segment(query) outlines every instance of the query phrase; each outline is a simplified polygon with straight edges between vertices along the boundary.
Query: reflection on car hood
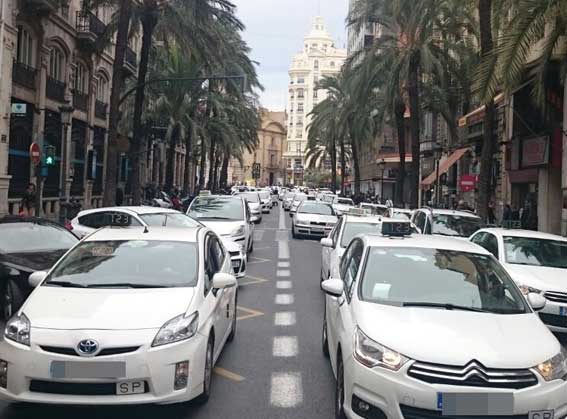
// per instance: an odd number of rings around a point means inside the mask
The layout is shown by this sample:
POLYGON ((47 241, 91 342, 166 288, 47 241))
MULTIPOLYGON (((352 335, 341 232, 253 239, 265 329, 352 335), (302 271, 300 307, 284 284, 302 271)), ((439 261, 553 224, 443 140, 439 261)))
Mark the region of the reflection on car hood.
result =
POLYGON ((60 249, 51 251, 31 252, 15 253, 3 254, 0 259, 0 263, 4 263, 21 271, 25 271, 29 272, 49 270, 59 259, 62 256, 66 253, 68 249, 60 249))
POLYGON ((399 307, 356 301, 360 328, 366 334, 374 340, 412 359, 425 362, 453 365, 464 365, 475 359, 488 368, 530 368, 556 355, 560 350, 560 345, 535 313, 512 315, 504 315, 432 308, 399 307))
POLYGON ((567 269, 534 266, 513 264, 506 263, 504 264, 505 268, 510 275, 518 284, 530 286, 545 291, 550 291, 567 292, 567 269))
POLYGON ((296 221, 301 222, 323 222, 331 224, 337 222, 337 217, 332 215, 324 215, 304 213, 301 213, 296 215, 296 221))
POLYGON ((244 222, 239 220, 235 221, 211 220, 201 221, 201 223, 212 230, 217 234, 222 236, 231 234, 240 227, 244 225, 244 222))
POLYGON ((221 240, 224 246, 228 252, 240 252, 241 248, 236 242, 229 238, 225 237, 221 237, 221 240))
POLYGON ((251 211, 256 211, 260 209, 260 203, 248 203, 249 207, 251 211))
POLYGON ((22 309, 30 321, 33 328, 68 329, 93 329, 116 330, 160 328, 167 321, 185 312, 189 306, 194 294, 194 288, 132 289, 85 289, 42 286, 34 291, 22 309))

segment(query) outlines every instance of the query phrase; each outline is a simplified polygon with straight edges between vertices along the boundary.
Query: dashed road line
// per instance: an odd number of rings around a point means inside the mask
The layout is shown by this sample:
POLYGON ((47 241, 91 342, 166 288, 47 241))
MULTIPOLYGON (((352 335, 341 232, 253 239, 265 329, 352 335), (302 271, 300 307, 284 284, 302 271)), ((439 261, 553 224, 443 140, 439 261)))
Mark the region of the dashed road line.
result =
POLYGON ((272 374, 271 381, 270 404, 275 407, 290 408, 295 407, 303 403, 303 394, 301 373, 297 372, 276 372, 272 374))
POLYGON ((281 280, 283 281, 277 281, 276 283, 276 287, 279 289, 291 289, 292 287, 292 282, 290 281, 285 281, 281 280))
POLYGON ((281 209, 280 207, 279 216, 279 229, 282 230, 286 229, 285 220, 285 212, 282 207, 281 209))
POLYGON ((289 277, 291 274, 289 270, 277 270, 277 276, 280 277, 289 277))
POLYGON ((278 326, 283 327, 292 326, 296 324, 296 313, 294 312, 277 312, 276 314, 275 312, 274 322, 275 326, 278 326))
POLYGON ((297 356, 298 352, 298 340, 296 336, 275 336, 273 342, 273 357, 293 357, 297 356))
POLYGON ((280 261, 277 266, 279 267, 277 268, 289 268, 290 266, 290 262, 288 261, 280 261))
POLYGON ((283 240, 279 240, 281 241, 278 241, 278 259, 282 260, 282 258, 286 260, 290 258, 290 254, 288 241, 283 240))
POLYGON ((245 380, 245 378, 244 377, 220 367, 215 367, 213 371, 216 374, 223 377, 236 382, 241 382, 245 380))
POLYGON ((294 303, 294 295, 292 294, 277 294, 275 298, 275 303, 279 305, 290 305, 294 303))

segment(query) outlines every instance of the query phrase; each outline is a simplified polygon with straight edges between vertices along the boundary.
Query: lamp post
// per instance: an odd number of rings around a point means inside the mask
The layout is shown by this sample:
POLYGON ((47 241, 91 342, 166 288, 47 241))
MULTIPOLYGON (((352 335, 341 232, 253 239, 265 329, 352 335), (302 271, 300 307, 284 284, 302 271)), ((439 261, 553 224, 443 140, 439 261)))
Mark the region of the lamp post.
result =
POLYGON ((384 184, 384 173, 386 165, 386 163, 383 158, 376 161, 376 163, 377 167, 380 172, 380 198, 381 202, 384 197, 384 188, 383 190, 384 184))
POLYGON ((70 173, 70 159, 68 145, 68 129, 71 124, 72 114, 74 109, 68 102, 61 106, 59 108, 63 130, 62 143, 61 173, 60 184, 60 206, 59 217, 61 222, 64 223, 67 218, 69 199, 67 184, 70 173))
POLYGON ((440 144, 436 143, 433 148, 433 155, 435 160, 436 168, 436 172, 435 201, 435 205, 438 209, 439 206, 440 194, 440 186, 439 181, 440 177, 439 168, 440 164, 440 160, 442 156, 443 148, 440 144))

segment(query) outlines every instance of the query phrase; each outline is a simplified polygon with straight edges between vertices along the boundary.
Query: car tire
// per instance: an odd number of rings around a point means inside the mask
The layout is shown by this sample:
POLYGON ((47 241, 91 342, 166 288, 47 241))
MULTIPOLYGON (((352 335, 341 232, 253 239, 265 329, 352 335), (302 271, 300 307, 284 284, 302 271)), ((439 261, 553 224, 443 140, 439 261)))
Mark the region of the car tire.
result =
POLYGON ((18 310, 24 302, 25 298, 24 294, 21 289, 18 285, 16 281, 12 280, 6 280, 2 293, 2 318, 6 321, 10 319, 18 310))
POLYGON ((207 344, 207 348, 204 373, 203 392, 195 399, 195 403, 201 405, 207 403, 210 397, 211 392, 211 388, 213 368, 213 351, 214 345, 212 336, 210 336, 207 344))
POLYGON ((340 350, 337 355, 337 372, 335 394, 335 419, 347 419, 344 411, 344 403, 345 399, 344 390, 344 369, 340 350))
POLYGON ((231 331, 227 339, 228 342, 232 342, 234 339, 236 335, 237 319, 237 308, 238 294, 236 294, 234 304, 233 317, 231 327, 231 331))
POLYGON ((327 331, 327 326, 326 317, 325 315, 323 320, 322 337, 322 351, 325 357, 329 358, 329 349, 327 331))
POLYGON ((296 234, 294 226, 292 224, 292 238, 296 239, 297 237, 298 239, 298 235, 296 234))

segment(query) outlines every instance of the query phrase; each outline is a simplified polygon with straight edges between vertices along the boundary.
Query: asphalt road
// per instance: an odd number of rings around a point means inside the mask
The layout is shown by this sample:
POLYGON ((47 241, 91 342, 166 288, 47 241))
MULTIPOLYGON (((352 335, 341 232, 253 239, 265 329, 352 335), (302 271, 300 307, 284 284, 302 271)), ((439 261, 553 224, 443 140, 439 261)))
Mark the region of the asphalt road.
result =
POLYGON ((226 346, 219 360, 213 380, 211 399, 204 407, 189 404, 173 406, 106 407, 102 408, 84 407, 13 405, 0 402, 0 419, 48 419, 133 418, 140 419, 161 417, 170 419, 193 418, 253 419, 279 418, 308 419, 329 418, 333 416, 334 380, 331 368, 321 351, 321 329, 324 304, 324 297, 319 288, 320 246, 317 241, 292 239, 290 232, 290 217, 277 206, 256 228, 254 252, 249 261, 248 276, 240 281, 237 331, 236 340, 226 346))

